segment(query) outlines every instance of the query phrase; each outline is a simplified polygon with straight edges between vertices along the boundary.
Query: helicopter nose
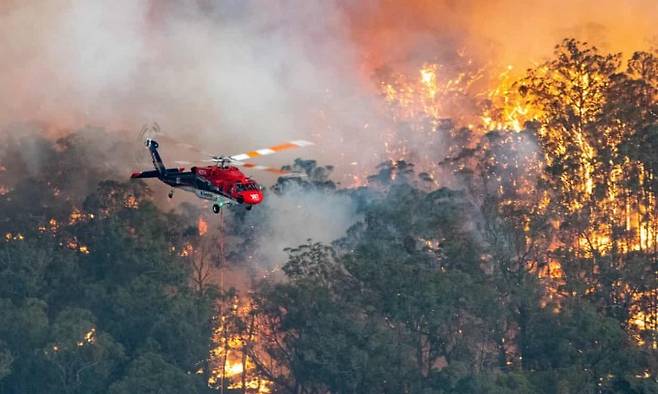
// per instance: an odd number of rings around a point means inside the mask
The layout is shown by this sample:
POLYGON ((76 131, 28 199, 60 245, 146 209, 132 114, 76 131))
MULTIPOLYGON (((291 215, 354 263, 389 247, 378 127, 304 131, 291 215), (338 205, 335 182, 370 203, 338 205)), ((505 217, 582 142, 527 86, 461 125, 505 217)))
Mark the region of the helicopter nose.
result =
POLYGON ((258 204, 262 201, 263 197, 261 192, 259 191, 247 191, 242 194, 244 202, 248 204, 252 204, 253 205, 258 204))

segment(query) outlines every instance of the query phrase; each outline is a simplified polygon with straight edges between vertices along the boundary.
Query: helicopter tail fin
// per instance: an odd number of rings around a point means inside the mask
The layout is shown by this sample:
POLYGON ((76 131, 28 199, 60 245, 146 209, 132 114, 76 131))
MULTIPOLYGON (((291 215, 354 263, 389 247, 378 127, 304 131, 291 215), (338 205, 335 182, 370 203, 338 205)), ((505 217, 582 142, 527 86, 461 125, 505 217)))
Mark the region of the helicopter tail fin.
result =
POLYGON ((150 171, 148 171, 138 172, 132 173, 131 178, 135 179, 146 178, 155 178, 159 177, 159 175, 158 171, 154 170, 150 171))
MULTIPOLYGON (((148 178, 160 178, 161 174, 158 170, 149 170, 151 171, 135 172, 131 174, 131 178, 135 179, 148 178)), ((181 174, 184 170, 184 168, 170 168, 165 170, 167 175, 172 175, 181 174)))
POLYGON ((151 139, 147 139, 145 143, 151 153, 152 159, 153 164, 158 175, 163 177, 167 175, 167 170, 159 154, 157 149, 159 145, 155 140, 151 139))

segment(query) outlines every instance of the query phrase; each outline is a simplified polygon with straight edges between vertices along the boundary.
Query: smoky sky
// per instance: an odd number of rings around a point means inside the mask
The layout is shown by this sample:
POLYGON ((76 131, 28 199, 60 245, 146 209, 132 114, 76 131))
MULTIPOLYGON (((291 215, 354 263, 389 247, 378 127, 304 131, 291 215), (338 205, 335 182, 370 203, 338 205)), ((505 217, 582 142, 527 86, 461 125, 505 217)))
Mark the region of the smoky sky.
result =
POLYGON ((309 139, 320 143, 314 154, 336 161, 345 156, 375 155, 376 151, 359 133, 365 124, 377 122, 376 100, 367 84, 354 70, 358 69, 357 53, 350 44, 343 16, 332 2, 280 2, 269 4, 258 2, 168 2, 137 0, 98 2, 47 0, 43 2, 11 2, 3 7, 0 19, 0 51, 2 55, 0 124, 33 121, 40 122, 50 132, 92 124, 114 130, 136 131, 144 122, 157 121, 165 132, 220 153, 232 153, 267 146, 291 139, 309 139))
MULTIPOLYGON (((599 1, 426 0, 396 1, 191 1, 119 0, 108 2, 57 0, 30 1, 6 0, 0 6, 0 127, 8 133, 19 122, 37 122, 49 134, 90 125, 124 133, 132 138, 143 123, 157 121, 165 132, 215 152, 230 154, 300 138, 316 141, 319 145, 303 155, 336 165, 340 175, 355 161, 370 168, 383 159, 382 131, 390 127, 373 76, 374 70, 387 64, 403 70, 427 61, 450 61, 458 53, 465 53, 483 64, 501 62, 526 67, 549 55, 553 45, 566 36, 589 40, 612 51, 651 45, 657 34, 658 3, 649 0, 599 1)), ((290 153, 276 159, 265 159, 264 164, 284 164, 302 153, 290 153)), ((172 151, 166 157, 186 159, 182 152, 172 151)))
MULTIPOLYGON (((360 172, 373 173, 376 164, 386 159, 382 132, 396 126, 387 114, 374 75, 382 66, 413 74, 424 61, 449 63, 466 57, 487 66, 514 64, 520 70, 542 61, 562 38, 569 36, 588 41, 612 51, 641 49, 655 45, 658 4, 652 0, 577 0, 573 1, 453 0, 276 1, 142 0, 87 1, 79 0, 3 0, 0 9, 0 132, 8 135, 39 132, 54 138, 88 126, 103 128, 117 138, 130 141, 148 157, 136 135, 143 123, 157 122, 166 134, 219 154, 231 154, 275 144, 291 139, 306 139, 318 143, 315 147, 260 160, 261 164, 278 165, 290 163, 297 156, 315 159, 321 164, 334 164, 338 180, 358 166, 360 172)), ((353 203, 346 198, 298 192, 272 197, 259 230, 258 252, 273 259, 264 266, 280 264, 285 246, 295 246, 309 238, 327 242, 341 236, 356 220, 353 203)), ((132 154, 112 154, 104 164, 119 178, 127 177, 133 164, 125 159, 132 154)), ((161 143, 164 161, 195 158, 189 153, 161 143)), ((22 149, 25 163, 48 165, 40 160, 38 150, 22 149)), ((173 209, 180 201, 195 200, 191 195, 176 198, 161 205, 163 209, 173 209)), ((406 138, 425 154, 428 146, 421 138, 406 138)), ((164 196, 163 187, 155 183, 151 185, 164 196)), ((265 174, 249 174, 266 181, 265 174)))

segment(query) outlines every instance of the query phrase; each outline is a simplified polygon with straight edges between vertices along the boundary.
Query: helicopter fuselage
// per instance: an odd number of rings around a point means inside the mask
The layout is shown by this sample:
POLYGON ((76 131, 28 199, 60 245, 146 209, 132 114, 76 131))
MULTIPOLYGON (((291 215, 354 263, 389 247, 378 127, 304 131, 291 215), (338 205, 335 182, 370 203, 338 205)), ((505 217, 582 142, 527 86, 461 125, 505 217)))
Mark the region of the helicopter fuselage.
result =
POLYGON ((132 173, 131 179, 150 178, 156 178, 173 188, 178 188, 195 193, 200 198, 213 202, 212 210, 217 213, 222 206, 232 204, 239 204, 246 205, 248 209, 262 202, 263 194, 260 186, 234 166, 217 166, 193 167, 188 172, 181 168, 166 168, 163 163, 157 150, 159 144, 154 140, 147 140, 146 144, 151 154, 155 170, 132 173))

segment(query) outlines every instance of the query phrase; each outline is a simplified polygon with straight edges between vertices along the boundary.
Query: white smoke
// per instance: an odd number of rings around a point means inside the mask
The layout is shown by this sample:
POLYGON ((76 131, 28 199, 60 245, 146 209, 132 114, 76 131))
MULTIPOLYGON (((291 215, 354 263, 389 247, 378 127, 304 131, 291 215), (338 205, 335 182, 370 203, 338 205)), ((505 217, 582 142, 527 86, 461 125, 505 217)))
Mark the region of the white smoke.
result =
MULTIPOLYGON (((3 0, 0 9, 0 129, 13 122, 39 121, 52 131, 89 125, 135 132, 144 122, 157 121, 166 132, 201 145, 210 151, 229 154, 272 145, 292 138, 313 140, 321 144, 308 153, 297 153, 336 165, 339 176, 350 171, 349 163, 358 162, 361 169, 374 167, 381 160, 384 147, 380 132, 389 126, 387 117, 379 114, 381 104, 371 77, 375 68, 386 64, 401 65, 450 57, 459 49, 489 57, 492 47, 501 61, 517 63, 521 69, 551 52, 551 47, 565 35, 608 42, 611 50, 634 46, 658 34, 654 22, 658 8, 652 0, 633 0, 627 4, 606 0, 603 7, 593 0, 560 1, 561 7, 553 7, 553 2, 534 0, 528 4, 512 0, 484 3, 477 1, 409 1, 393 2, 275 1, 137 0, 95 1, 73 0, 45 0, 34 2, 3 0)), ((280 159, 264 160, 268 165, 286 163, 296 156, 291 154, 280 159)))
POLYGON ((258 249, 254 254, 267 261, 260 261, 259 264, 272 267, 280 267, 286 260, 287 255, 284 248, 297 246, 306 243, 309 239, 315 242, 329 243, 344 236, 347 230, 360 219, 354 202, 349 196, 335 193, 329 193, 319 190, 305 189, 301 187, 289 186, 284 194, 267 193, 266 207, 257 207, 253 209, 261 209, 266 208, 266 220, 257 224, 259 237, 257 241, 258 249))
MULTIPOLYGON (((216 6, 200 1, 119 0, 111 2, 46 0, 41 2, 10 1, 0 9, 0 53, 3 58, 0 68, 0 100, 0 126, 22 121, 38 121, 51 129, 76 128, 89 124, 114 129, 137 130, 143 122, 157 121, 168 134, 203 145, 208 150, 228 154, 267 146, 291 139, 310 139, 321 144, 310 154, 324 162, 360 161, 364 155, 374 164, 378 159, 377 150, 361 132, 365 124, 377 124, 376 99, 371 93, 369 81, 354 71, 359 69, 358 58, 348 36, 342 14, 333 2, 222 2, 216 6)), ((283 156, 285 163, 295 156, 283 156)))
MULTIPOLYGON (((129 0, 99 1, 71 0, 0 1, 0 130, 17 130, 7 125, 23 122, 39 122, 52 133, 88 125, 125 130, 130 139, 144 122, 157 121, 165 132, 217 153, 236 153, 293 139, 308 139, 320 144, 304 152, 285 153, 262 164, 285 164, 300 154, 334 166, 339 176, 350 171, 349 163, 359 162, 361 168, 371 168, 382 159, 384 148, 380 132, 388 126, 370 77, 374 68, 390 63, 401 64, 411 59, 417 62, 436 59, 442 50, 450 56, 465 42, 478 41, 477 47, 498 47, 507 61, 546 55, 557 39, 577 31, 579 26, 605 25, 614 38, 631 37, 634 44, 655 30, 656 5, 650 0, 634 0, 627 4, 606 0, 603 8, 594 1, 561 2, 564 7, 554 7, 553 2, 533 0, 531 6, 510 0, 488 2, 420 1, 339 3, 332 1, 281 1, 129 0)), ((353 221, 351 204, 346 201, 287 193, 286 198, 272 197, 272 230, 262 246, 273 254, 311 238, 322 242, 337 237, 353 221)), ((165 161, 191 158, 163 146, 165 161)), ((612 42, 610 47, 616 49, 626 42, 612 42)))

